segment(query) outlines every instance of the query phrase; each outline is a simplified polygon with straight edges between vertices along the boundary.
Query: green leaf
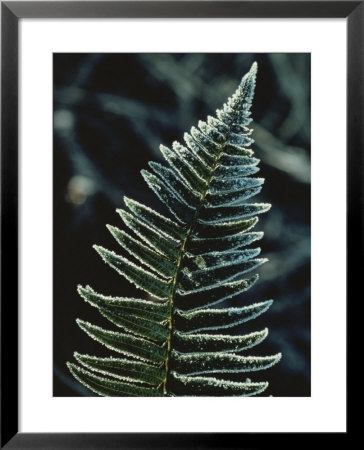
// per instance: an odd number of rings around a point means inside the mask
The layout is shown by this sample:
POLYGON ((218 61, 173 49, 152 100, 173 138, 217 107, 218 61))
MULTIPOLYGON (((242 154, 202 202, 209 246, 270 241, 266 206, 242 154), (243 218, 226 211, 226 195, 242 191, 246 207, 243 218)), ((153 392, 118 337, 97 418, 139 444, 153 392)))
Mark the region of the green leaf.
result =
POLYGON ((268 382, 257 382, 255 383, 250 381, 242 382, 235 382, 226 380, 222 380, 212 377, 191 376, 181 375, 173 371, 171 374, 171 378, 169 388, 174 396, 251 396, 256 395, 264 391, 268 386, 268 382))
POLYGON ((269 368, 276 364, 281 358, 281 353, 271 356, 240 356, 233 353, 186 353, 182 354, 172 350, 171 363, 171 369, 181 374, 190 375, 196 375, 210 373, 233 373, 257 371, 269 368))
POLYGON ((174 276, 176 268, 174 263, 166 258, 165 256, 152 250, 135 239, 123 231, 108 224, 107 227, 113 236, 122 247, 128 251, 130 255, 134 256, 142 263, 146 265, 160 275, 168 279, 174 276))
POLYGON ((208 164, 196 154, 194 152, 180 144, 178 141, 174 141, 172 145, 173 149, 180 159, 187 162, 191 168, 195 170, 201 179, 207 179, 210 175, 211 168, 210 164, 208 164))
POLYGON ((191 127, 190 133, 194 140, 203 147, 205 148, 206 152, 215 157, 218 155, 222 146, 220 144, 216 143, 195 127, 191 127))
POLYGON ((208 116, 207 118, 207 122, 210 126, 215 128, 217 131, 223 135, 225 135, 229 133, 231 128, 219 120, 212 116, 208 116))
POLYGON ((215 155, 210 153, 207 149, 197 142, 194 139, 189 133, 185 133, 184 135, 184 139, 188 147, 204 164, 212 169, 215 163, 215 155))
POLYGON ((202 254, 198 256, 193 256, 185 255, 182 261, 183 268, 187 268, 188 271, 209 270, 220 267, 238 264, 245 262, 259 255, 260 251, 260 248, 253 249, 237 250, 218 252, 220 251, 215 251, 202 254))
POLYGON ((164 183, 161 179, 156 176, 145 170, 142 170, 141 173, 148 185, 154 192, 161 201, 166 205, 169 210, 176 218, 180 223, 184 224, 188 222, 193 218, 194 210, 186 205, 180 200, 179 196, 164 183))
POLYGON ((271 204, 265 204, 262 203, 258 204, 246 204, 238 206, 230 207, 206 208, 202 208, 200 212, 200 218, 197 222, 212 225, 217 224, 223 224, 232 221, 237 221, 242 219, 246 219, 257 214, 263 213, 267 211, 271 208, 271 204))
POLYGON ((266 327, 263 331, 255 332, 245 335, 234 335, 192 334, 186 334, 176 331, 173 336, 173 342, 172 340, 174 350, 185 353, 210 352, 238 352, 252 347, 262 342, 268 334, 268 330, 266 327))
POLYGON ((138 288, 147 292, 160 299, 168 299, 171 291, 171 282, 167 282, 159 278, 152 273, 132 263, 125 258, 99 246, 93 245, 94 249, 98 252, 104 261, 106 263, 131 282, 138 288))
POLYGON ((78 288, 78 292, 84 299, 94 307, 106 309, 116 314, 129 314, 138 317, 160 322, 168 320, 170 307, 168 302, 155 302, 139 299, 125 298, 106 296, 96 293, 92 288, 88 286, 85 288, 79 285, 78 288))
POLYGON ((189 293, 195 293, 213 289, 222 286, 226 283, 239 277, 257 268, 268 259, 254 259, 243 263, 238 259, 227 265, 191 271, 186 267, 183 267, 178 278, 178 293, 185 295, 189 293))
POLYGON ((99 310, 101 314, 117 326, 122 328, 126 331, 137 336, 140 336, 161 343, 165 341, 168 338, 169 334, 167 323, 160 323, 143 318, 137 317, 129 314, 104 307, 100 307, 99 310))
POLYGON ((204 190, 205 190, 207 185, 205 180, 201 178, 194 168, 193 168, 186 162, 181 160, 176 153, 161 144, 160 149, 166 160, 190 189, 198 195, 204 190))
POLYGON ((130 210, 133 213, 139 218, 154 228, 154 230, 159 232, 166 237, 174 240, 180 242, 184 238, 186 231, 184 227, 158 213, 152 209, 134 200, 128 198, 124 196, 124 201, 126 205, 130 210))
POLYGON ((274 300, 269 300, 267 301, 253 304, 245 307, 237 308, 213 309, 201 309, 186 313, 177 309, 174 319, 176 329, 181 330, 186 333, 193 333, 205 330, 218 330, 239 325, 255 318, 266 311, 270 307, 274 300))
POLYGON ((258 217, 254 217, 249 219, 242 219, 214 224, 201 223, 197 223, 194 231, 191 236, 192 240, 195 238, 197 239, 212 238, 222 238, 229 237, 238 233, 244 232, 248 231, 254 227, 258 221, 258 217))
POLYGON ((227 193, 221 194, 209 194, 207 197, 206 206, 207 208, 224 207, 230 207, 239 206, 246 200, 256 195, 261 191, 262 187, 255 187, 257 188, 245 189, 239 191, 235 191, 227 193))
POLYGON ((227 125, 232 125, 234 122, 242 126, 246 126, 250 124, 252 120, 250 117, 250 113, 245 111, 240 113, 241 114, 237 113, 233 116, 230 112, 225 111, 221 109, 221 110, 217 109, 216 114, 219 120, 220 120, 227 125))
POLYGON ((101 358, 93 356, 79 354, 75 351, 74 355, 75 359, 86 368, 108 376, 127 381, 145 383, 154 386, 159 386, 165 377, 165 366, 157 367, 146 363, 120 358, 101 358))
POLYGON ((225 143, 226 139, 225 135, 224 134, 219 132, 215 127, 211 126, 205 122, 201 121, 198 121, 198 126, 202 133, 207 137, 217 144, 221 145, 225 143))
POLYGON ((255 174, 256 173, 260 170, 259 167, 246 165, 248 166, 230 166, 232 167, 220 165, 216 168, 215 175, 215 179, 223 179, 232 178, 236 179, 237 178, 244 177, 255 174))
POLYGON ((253 139, 246 135, 230 132, 227 137, 227 142, 230 144, 248 147, 253 143, 255 142, 254 139, 253 139))
POLYGON ((179 252, 179 246, 163 236, 159 231, 149 226, 144 222, 134 217, 130 214, 121 209, 116 210, 120 215, 125 223, 134 233, 148 244, 154 249, 168 258, 173 261, 177 259, 179 252))
POLYGON ((107 378, 101 377, 72 363, 67 363, 68 368, 74 377, 80 382, 94 392, 102 396, 121 397, 135 396, 140 397, 161 396, 161 388, 150 388, 140 386, 130 383, 125 383, 118 381, 111 380, 107 378))
POLYGON ((226 155, 233 156, 251 157, 254 153, 251 149, 248 149, 242 146, 235 145, 230 143, 224 146, 224 152, 226 155))
POLYGON ((153 171, 161 178, 167 182, 168 186, 172 189, 176 196, 178 196, 181 201, 190 208, 195 208, 200 199, 200 196, 198 196, 190 190, 188 188, 174 171, 158 163, 151 161, 149 164, 153 171))
POLYGON ((248 279, 225 283, 224 285, 213 288, 204 294, 199 293, 189 293, 179 289, 177 290, 177 294, 175 298, 175 307, 184 311, 192 311, 201 307, 205 307, 219 303, 227 299, 240 294, 246 291, 253 286, 259 277, 257 273, 254 276, 248 279))
POLYGON ((245 189, 249 189, 260 186, 264 183, 264 179, 262 178, 243 177, 238 179, 213 178, 210 186, 209 191, 212 195, 217 194, 223 194, 240 191, 239 192, 245 189))
POLYGON ((263 232, 252 232, 250 233, 243 232, 220 238, 192 238, 186 246, 187 251, 195 255, 202 254, 213 250, 218 251, 234 250, 250 244, 263 237, 263 232))
POLYGON ((153 363, 159 365, 164 361, 167 353, 166 348, 141 338, 138 338, 132 335, 118 332, 110 331, 91 324, 87 322, 77 319, 77 323, 83 331, 85 331, 90 337, 109 348, 125 355, 153 363))
POLYGON ((231 155, 224 153, 222 153, 220 158, 219 161, 219 165, 221 165, 227 168, 229 167, 234 168, 232 167, 249 166, 256 166, 259 164, 260 160, 254 157, 249 156, 235 155, 237 154, 231 155))

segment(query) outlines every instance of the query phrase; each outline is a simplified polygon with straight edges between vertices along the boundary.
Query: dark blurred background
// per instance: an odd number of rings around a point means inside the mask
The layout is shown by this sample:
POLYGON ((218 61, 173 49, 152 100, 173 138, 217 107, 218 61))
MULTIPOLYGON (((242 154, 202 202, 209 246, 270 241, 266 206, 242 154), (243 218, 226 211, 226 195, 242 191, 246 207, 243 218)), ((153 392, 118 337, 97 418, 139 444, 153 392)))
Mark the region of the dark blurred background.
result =
MULTIPOLYGON (((79 297, 76 291, 77 284, 89 284, 97 291, 106 295, 143 297, 142 293, 106 265, 92 248, 95 243, 116 251, 122 251, 105 227, 108 223, 121 227, 121 220, 114 210, 123 206, 123 195, 128 196, 158 209, 161 204, 145 184, 139 172, 151 159, 162 161, 158 144, 170 145, 174 139, 183 142, 183 133, 214 112, 236 89, 242 77, 256 59, 259 66, 256 92, 252 110, 255 143, 252 148, 261 160, 259 175, 266 179, 262 193, 253 200, 272 203, 272 209, 261 217, 257 229, 265 231, 265 237, 258 244, 269 261, 259 269, 260 281, 246 293, 225 302, 224 306, 241 306, 272 298, 276 301, 267 312, 254 320, 230 330, 244 332, 260 330, 267 326, 270 332, 266 340, 249 353, 266 355, 281 351, 284 356, 278 365, 266 371, 248 374, 254 381, 269 380, 270 386, 264 395, 283 396, 310 396, 310 54, 71 54, 54 54, 54 378, 54 396, 71 396, 94 395, 71 377, 65 363, 73 359, 73 351, 103 356, 112 353, 85 335, 74 322, 78 317, 104 327, 113 328, 98 312, 79 297)), ((237 374, 230 379, 246 379, 245 374, 237 374)))

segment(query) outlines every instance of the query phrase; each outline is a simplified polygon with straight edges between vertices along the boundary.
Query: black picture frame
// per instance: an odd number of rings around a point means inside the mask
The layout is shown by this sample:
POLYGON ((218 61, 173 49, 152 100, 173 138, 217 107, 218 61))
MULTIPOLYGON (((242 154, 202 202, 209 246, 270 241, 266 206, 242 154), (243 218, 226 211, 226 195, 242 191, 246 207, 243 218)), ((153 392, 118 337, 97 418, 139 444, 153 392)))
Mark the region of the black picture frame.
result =
MULTIPOLYGON (((361 257, 363 246, 363 190, 364 98, 364 1, 153 1, 133 1, 38 2, 6 1, 1 2, 1 194, 1 407, 1 448, 12 449, 90 449, 195 448, 255 448, 267 445, 270 440, 277 436, 270 433, 219 433, 215 434, 207 433, 79 433, 18 433, 18 305, 17 300, 18 278, 18 100, 18 44, 19 20, 23 18, 202 18, 346 18, 347 24, 347 269, 347 301, 357 296, 356 290, 357 282, 363 272, 363 264, 354 255, 361 257)), ((296 434, 279 434, 281 444, 298 439, 296 434)), ((340 440, 349 436, 348 432, 339 434, 334 438, 340 440)), ((310 439, 309 432, 301 436, 303 444, 310 439)))

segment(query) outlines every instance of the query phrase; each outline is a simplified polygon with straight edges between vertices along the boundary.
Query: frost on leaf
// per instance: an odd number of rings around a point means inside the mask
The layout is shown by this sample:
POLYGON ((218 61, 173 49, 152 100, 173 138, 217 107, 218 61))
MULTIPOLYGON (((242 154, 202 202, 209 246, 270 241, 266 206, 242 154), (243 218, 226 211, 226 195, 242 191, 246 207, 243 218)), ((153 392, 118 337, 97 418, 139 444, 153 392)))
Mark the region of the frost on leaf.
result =
POLYGON ((112 297, 97 293, 90 287, 78 286, 78 292, 86 302, 95 307, 114 329, 102 328, 82 320, 76 320, 79 326, 90 338, 116 354, 108 357, 101 357, 74 353, 77 364, 68 363, 69 370, 77 380, 100 396, 253 396, 267 390, 268 383, 259 379, 252 381, 244 375, 240 381, 229 381, 229 373, 254 373, 271 367, 280 360, 281 354, 254 357, 255 348, 268 336, 268 328, 239 335, 235 327, 255 318, 269 309, 272 299, 241 306, 238 296, 251 289, 259 278, 257 268, 267 260, 259 257, 260 247, 249 247, 263 237, 263 233, 254 229, 258 222, 258 216, 268 211, 272 205, 251 201, 263 188, 264 179, 256 176, 260 160, 254 157, 252 130, 249 126, 258 65, 254 63, 234 93, 221 108, 184 134, 182 143, 175 141, 169 146, 161 145, 160 150, 165 163, 149 162, 149 170, 143 169, 141 173, 146 183, 158 198, 166 213, 162 213, 125 196, 125 208, 117 210, 128 232, 118 226, 108 225, 108 229, 120 247, 121 255, 98 245, 93 246, 105 263, 133 284, 141 298, 112 297), (226 299, 232 299, 230 308, 221 305, 226 299))

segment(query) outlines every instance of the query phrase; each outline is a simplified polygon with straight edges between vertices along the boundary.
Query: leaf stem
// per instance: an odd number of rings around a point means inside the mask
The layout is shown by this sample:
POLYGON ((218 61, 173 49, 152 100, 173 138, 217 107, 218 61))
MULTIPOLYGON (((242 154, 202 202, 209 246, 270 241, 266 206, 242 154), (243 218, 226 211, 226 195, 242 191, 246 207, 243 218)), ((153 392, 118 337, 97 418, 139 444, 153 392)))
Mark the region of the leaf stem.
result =
POLYGON ((169 299, 169 317, 168 322, 169 330, 169 334, 167 338, 167 354, 165 362, 165 367, 166 373, 163 382, 163 395, 167 397, 168 393, 167 385, 169 370, 169 364, 171 349, 171 339, 172 341, 174 322, 173 324, 174 306, 174 299, 177 287, 177 283, 179 271, 182 259, 184 255, 185 248, 187 241, 195 226, 201 209, 204 203, 205 198, 208 192, 211 180, 218 165, 221 154, 225 145, 225 142, 218 147, 218 152, 214 160, 212 169, 207 180, 207 186, 201 197, 200 202, 191 221, 190 227, 187 231, 179 252, 177 259, 176 270, 172 282, 171 293, 169 299))

